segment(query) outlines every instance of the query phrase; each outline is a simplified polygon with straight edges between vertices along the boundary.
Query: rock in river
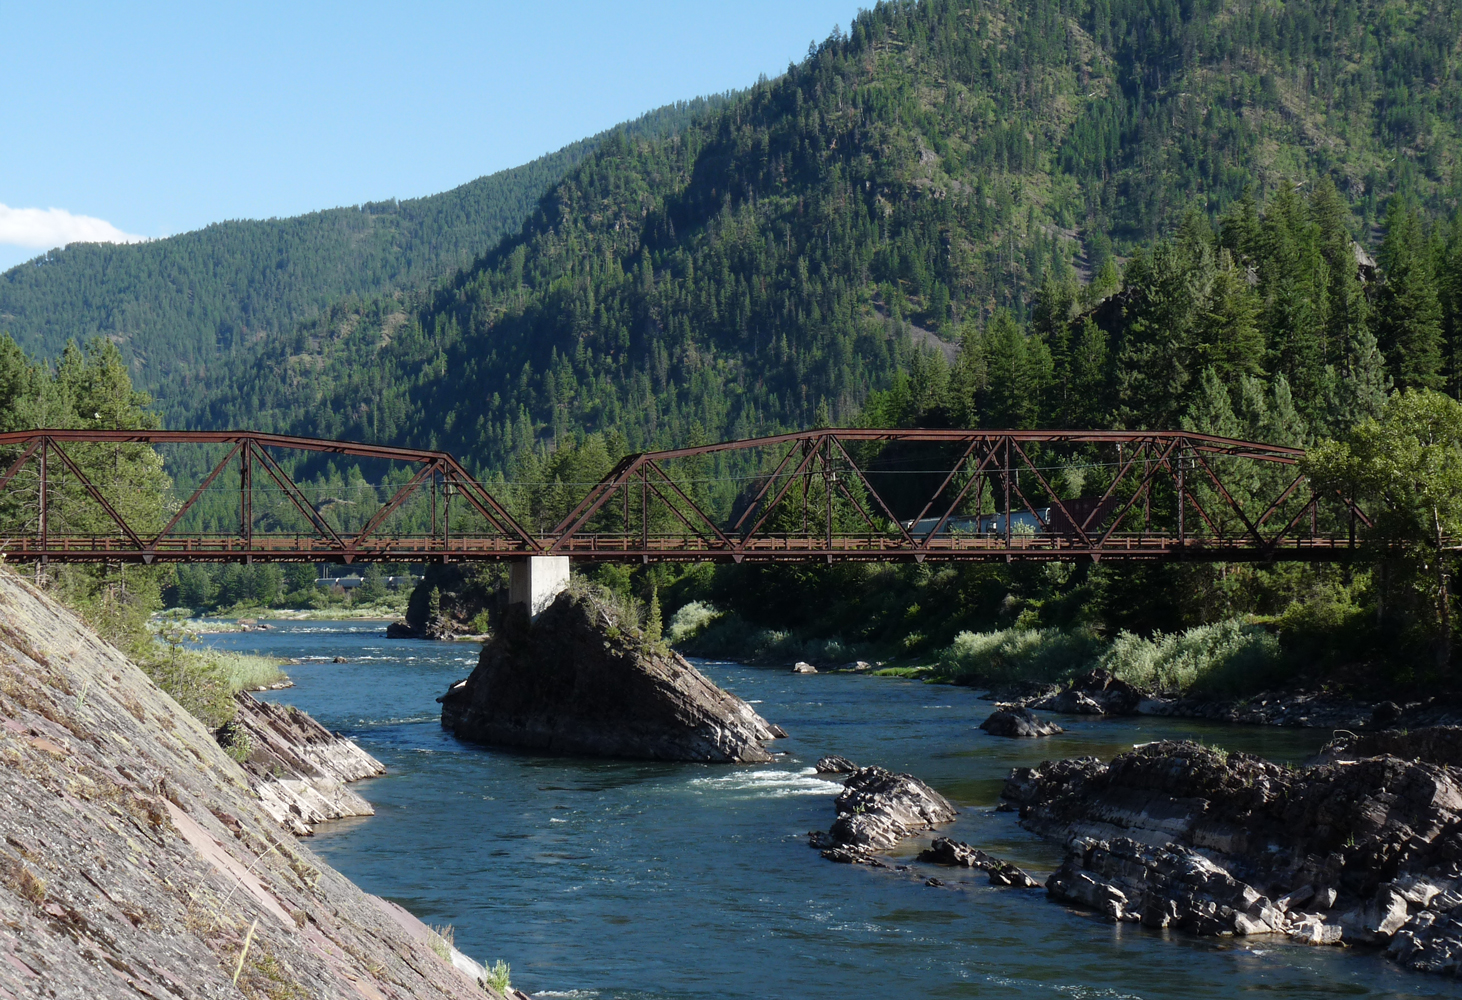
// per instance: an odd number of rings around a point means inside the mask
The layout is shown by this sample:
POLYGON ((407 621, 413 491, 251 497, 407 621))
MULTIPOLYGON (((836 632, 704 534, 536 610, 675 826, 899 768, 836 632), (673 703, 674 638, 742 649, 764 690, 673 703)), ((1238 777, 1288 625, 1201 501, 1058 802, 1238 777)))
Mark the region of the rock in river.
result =
POLYGON ((786 735, 781 729, 766 722, 744 701, 718 688, 678 654, 650 640, 608 601, 589 588, 573 587, 563 593, 531 623, 522 605, 509 608, 495 637, 483 647, 477 667, 466 681, 455 684, 442 699, 442 724, 460 737, 479 742, 569 754, 710 762, 765 762, 773 759, 761 742, 786 735))
POLYGON ((1014 738, 1031 738, 1049 736, 1065 732, 1059 725, 1041 720, 1026 707, 1001 707, 986 719, 979 727, 994 736, 1014 738))
POLYGON ((837 817, 827 833, 816 832, 811 838, 812 846, 824 849, 823 855, 831 860, 855 861, 875 851, 889 850, 906 837, 954 819, 957 813, 948 801, 919 779, 907 774, 895 774, 876 765, 859 769, 849 778, 835 801, 837 817))
POLYGON ((1281 935, 1308 944, 1364 944, 1386 946, 1390 956, 1414 968, 1456 974, 1462 967, 1462 773, 1447 766, 1383 755, 1292 770, 1247 754, 1223 752, 1189 742, 1161 742, 1138 747, 1107 764, 1088 757, 1015 770, 1001 794, 1019 805, 1022 826, 1068 843, 1066 862, 1046 883, 1052 897, 1096 909, 1111 919, 1188 930, 1196 934, 1281 935))
POLYGON ((828 755, 819 759, 814 767, 818 774, 836 774, 853 773, 858 770, 857 765, 842 756, 836 755, 828 755))
POLYGON ((946 837, 935 838, 930 847, 918 854, 917 861, 955 867, 975 868, 987 872, 992 885, 1023 888, 1036 888, 1042 884, 1035 878, 1012 863, 988 854, 965 843, 946 837))

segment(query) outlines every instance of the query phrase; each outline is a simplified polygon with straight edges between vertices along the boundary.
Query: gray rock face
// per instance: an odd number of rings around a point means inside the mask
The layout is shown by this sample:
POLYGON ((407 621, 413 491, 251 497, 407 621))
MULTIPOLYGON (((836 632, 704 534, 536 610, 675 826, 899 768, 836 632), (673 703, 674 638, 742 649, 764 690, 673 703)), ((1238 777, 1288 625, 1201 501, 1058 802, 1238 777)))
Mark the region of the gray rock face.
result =
POLYGON ((838 755, 830 755, 819 758, 814 769, 819 773, 835 774, 852 773, 858 770, 857 765, 845 758, 838 755))
POLYGON ((587 589, 566 590, 531 625, 520 605, 509 609, 496 636, 483 647, 477 667, 468 679, 453 686, 442 699, 442 725, 463 739, 565 754, 709 762, 766 762, 773 758, 761 743, 786 734, 760 717, 746 702, 718 688, 677 653, 647 642, 635 625, 620 621, 614 609, 587 589))
POLYGON ((811 836, 811 846, 824 848, 824 855, 832 860, 845 860, 834 855, 839 852, 865 855, 890 849, 904 838, 955 818, 957 812, 949 802, 923 782, 909 774, 895 774, 876 765, 859 769, 849 778, 835 801, 837 817, 827 833, 816 833, 811 836))
POLYGON ((0 572, 0 995, 27 998, 247 997, 284 996, 344 1000, 391 996, 433 1000, 468 1000, 487 996, 468 975, 434 953, 427 928, 403 909, 364 893, 282 828, 257 799, 246 774, 206 728, 151 682, 139 668, 63 608, 6 569, 0 572))
POLYGON ((1027 708, 1015 706, 997 709, 978 727, 994 736, 1013 738, 1033 738, 1049 736, 1064 732, 1063 728, 1054 723, 1043 721, 1027 708))
POLYGON ((1135 715, 1143 699, 1142 693, 1126 682, 1114 677, 1107 671, 1098 669, 1075 679, 1066 690, 1033 701, 1030 707, 1067 714, 1110 715, 1135 715))
POLYGON ((1019 806, 1022 826, 1069 842, 1067 860, 1046 884, 1053 897, 1093 908, 1113 919, 1183 929, 1198 934, 1282 934, 1302 943, 1388 945, 1388 955, 1414 968, 1456 973, 1462 960, 1462 929, 1451 916, 1462 898, 1462 774, 1447 767, 1384 756, 1290 770, 1244 754, 1225 754, 1193 743, 1165 742, 1138 748, 1106 765, 1090 757, 1015 770, 1002 795, 1019 806))
POLYGON ((297 836, 309 836, 313 825, 327 820, 374 814, 374 808, 363 798, 346 787, 347 783, 386 773, 383 765, 352 742, 326 729, 307 714, 292 707, 258 701, 245 692, 236 696, 239 710, 235 719, 219 737, 230 745, 243 740, 250 751, 242 765, 265 810, 297 836))
POLYGON ((1337 761, 1351 761, 1384 754, 1454 767, 1462 767, 1462 726, 1430 726, 1408 730, 1388 730, 1376 732, 1364 732, 1356 736, 1343 737, 1327 745, 1321 752, 1321 759, 1337 761))

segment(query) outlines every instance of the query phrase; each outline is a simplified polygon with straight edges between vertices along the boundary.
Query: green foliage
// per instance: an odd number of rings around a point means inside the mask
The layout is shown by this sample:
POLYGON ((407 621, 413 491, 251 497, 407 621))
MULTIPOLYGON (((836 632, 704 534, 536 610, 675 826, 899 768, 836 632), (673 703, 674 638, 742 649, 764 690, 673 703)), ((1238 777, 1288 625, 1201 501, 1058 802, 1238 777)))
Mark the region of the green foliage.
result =
POLYGON ((506 470, 521 454, 617 431, 626 450, 857 419, 861 403, 957 336, 965 349, 952 367, 931 364, 889 416, 970 424, 1175 426, 1191 404, 1199 373, 1287 379, 1305 421, 1331 430, 1378 382, 1368 307, 1351 247, 1399 189, 1433 215, 1448 205, 1459 131, 1458 10, 1437 0, 1404 0, 1379 22, 1361 2, 1162 6, 1119 0, 1074 11, 1055 0, 975 6, 953 0, 878 5, 782 76, 698 116, 674 136, 607 139, 550 190, 520 230, 419 303, 346 304, 290 337, 269 339, 209 397, 197 420, 214 425, 247 421, 319 434, 449 447, 482 468, 506 470), (1121 252, 1129 256, 1120 290, 1108 298, 1121 252))
POLYGON ((1452 659, 1452 581, 1456 573, 1455 539, 1462 536, 1462 404, 1440 393, 1424 389, 1410 389, 1392 396, 1379 420, 1362 420, 1342 440, 1326 442, 1309 451, 1303 466, 1318 491, 1333 492, 1359 502, 1375 523, 1362 533, 1378 566, 1380 615, 1401 636, 1418 633, 1433 646, 1438 667, 1445 668, 1452 659))
POLYGON ((663 634, 663 622, 658 593, 658 588, 652 587, 651 594, 645 618, 645 633, 646 639, 650 644, 658 645, 662 642, 663 634))
POLYGON ((507 995, 512 988, 510 980, 511 969, 508 963, 500 959, 490 967, 485 967, 485 974, 484 985, 499 994, 507 995))
POLYGON ((704 629, 719 618, 723 614, 704 601, 691 601, 678 608, 672 617, 665 639, 673 646, 678 646, 700 634, 704 629))
POLYGON ((1247 694, 1275 687, 1289 677, 1278 639, 1263 628, 1238 618, 1203 626, 1172 634, 1157 633, 1145 638, 1124 631, 1115 638, 1100 658, 1100 665, 1119 678, 1143 690, 1175 694, 1198 694, 1215 696, 1247 694))
POLYGON ((970 685, 1004 684, 1019 681, 1048 683, 1062 680, 1093 664, 1100 651, 1100 642, 1088 632, 1050 628, 1040 629, 1013 627, 993 632, 980 633, 962 632, 936 659, 935 676, 956 683, 970 685))

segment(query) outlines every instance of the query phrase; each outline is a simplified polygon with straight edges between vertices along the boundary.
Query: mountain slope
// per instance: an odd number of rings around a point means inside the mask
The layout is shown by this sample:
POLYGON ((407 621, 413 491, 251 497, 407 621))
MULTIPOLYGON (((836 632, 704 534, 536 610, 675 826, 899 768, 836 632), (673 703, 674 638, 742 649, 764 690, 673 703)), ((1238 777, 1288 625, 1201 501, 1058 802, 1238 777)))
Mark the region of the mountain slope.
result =
POLYGON ((854 416, 871 389, 888 384, 916 353, 906 320, 952 333, 1007 306, 1018 322, 1030 314, 1041 287, 1090 276, 1098 292, 1115 288, 1114 257, 1158 236, 1192 207, 1215 217, 1244 198, 1326 178, 1351 197, 1338 225, 1364 236, 1394 191, 1439 212, 1457 199, 1462 13, 1441 0, 1239 0, 1217 3, 926 0, 880 5, 779 80, 762 83, 668 139, 608 138, 544 198, 520 231, 425 299, 344 304, 229 371, 192 419, 202 425, 240 424, 450 448, 494 468, 525 448, 585 431, 616 429, 631 447, 744 434, 854 416))
MULTIPOLYGON (((292 218, 218 223, 197 231, 142 244, 72 244, 0 274, 0 327, 32 354, 55 358, 68 339, 83 340, 102 334, 120 345, 140 386, 161 394, 164 404, 187 392, 218 358, 253 347, 261 338, 290 329, 347 295, 371 296, 434 281, 458 269, 520 227, 541 194, 591 153, 604 134, 579 141, 524 165, 483 177, 444 193, 405 201, 387 201, 327 210, 292 218)), ((693 114, 724 102, 720 97, 668 105, 621 127, 627 134, 649 138, 675 133, 693 114)))

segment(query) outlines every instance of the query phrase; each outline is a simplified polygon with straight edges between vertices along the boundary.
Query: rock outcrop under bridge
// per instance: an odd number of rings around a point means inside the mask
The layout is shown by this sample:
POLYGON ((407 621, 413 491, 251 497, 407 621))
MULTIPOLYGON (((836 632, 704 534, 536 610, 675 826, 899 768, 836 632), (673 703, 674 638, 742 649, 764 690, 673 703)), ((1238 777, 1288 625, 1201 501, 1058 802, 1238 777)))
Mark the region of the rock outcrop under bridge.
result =
POLYGON ((496 636, 484 646, 476 670, 442 696, 442 724, 460 737, 484 743, 561 753, 663 760, 755 763, 773 759, 762 743, 786 734, 760 717, 745 701, 720 689, 670 648, 648 640, 635 622, 590 589, 577 587, 564 592, 531 623, 523 605, 511 605, 496 636))

